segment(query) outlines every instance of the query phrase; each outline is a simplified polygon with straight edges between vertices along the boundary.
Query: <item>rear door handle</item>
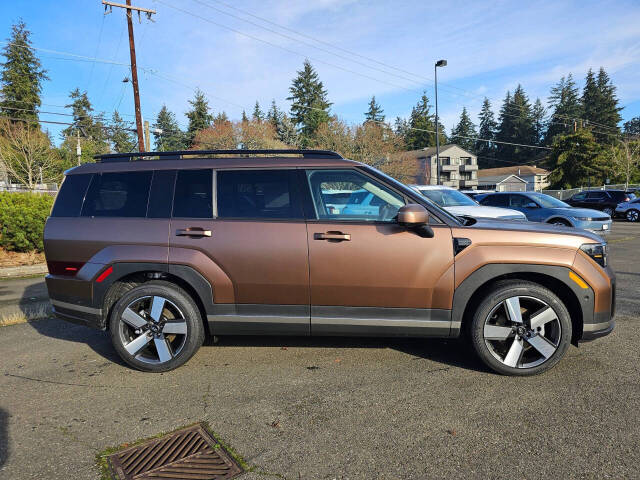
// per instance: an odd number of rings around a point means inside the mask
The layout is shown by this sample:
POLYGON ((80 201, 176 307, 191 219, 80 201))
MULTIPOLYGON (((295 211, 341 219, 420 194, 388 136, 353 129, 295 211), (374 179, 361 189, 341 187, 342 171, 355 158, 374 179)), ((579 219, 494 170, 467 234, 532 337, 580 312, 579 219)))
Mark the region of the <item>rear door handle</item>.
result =
POLYGON ((345 234, 341 232, 327 232, 325 233, 314 233, 314 240, 342 241, 351 241, 351 234, 345 234))
POLYGON ((211 230, 206 230, 200 227, 189 227, 184 229, 178 229, 176 232, 176 236, 181 236, 202 237, 211 237, 212 235, 211 230))

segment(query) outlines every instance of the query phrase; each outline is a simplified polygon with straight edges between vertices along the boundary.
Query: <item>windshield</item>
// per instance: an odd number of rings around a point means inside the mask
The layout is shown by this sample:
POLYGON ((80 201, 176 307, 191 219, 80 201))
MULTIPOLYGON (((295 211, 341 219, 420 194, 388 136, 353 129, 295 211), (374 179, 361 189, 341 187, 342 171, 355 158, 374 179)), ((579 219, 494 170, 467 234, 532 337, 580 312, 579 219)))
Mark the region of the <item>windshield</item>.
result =
POLYGON ((539 193, 531 193, 530 195, 532 199, 533 199, 538 203, 544 208, 572 208, 568 204, 548 195, 539 193))
POLYGON ((440 190, 434 189, 419 189, 420 193, 430 199, 441 207, 464 206, 477 206, 477 203, 466 195, 456 190, 452 190, 444 189, 440 190))

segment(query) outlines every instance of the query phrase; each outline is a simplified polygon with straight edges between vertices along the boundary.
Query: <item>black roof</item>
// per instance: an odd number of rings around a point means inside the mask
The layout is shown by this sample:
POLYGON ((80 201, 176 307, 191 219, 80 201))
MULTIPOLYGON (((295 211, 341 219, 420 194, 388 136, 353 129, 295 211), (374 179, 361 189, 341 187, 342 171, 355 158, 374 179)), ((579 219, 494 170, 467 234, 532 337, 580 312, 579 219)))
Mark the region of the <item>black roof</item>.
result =
POLYGON ((97 155, 93 157, 98 162, 102 163, 113 162, 121 162, 159 160, 173 160, 182 159, 186 157, 211 156, 242 157, 247 157, 259 155, 273 157, 297 155, 305 158, 326 159, 344 159, 341 155, 335 152, 327 150, 291 149, 234 149, 232 150, 197 150, 154 152, 133 152, 97 155))

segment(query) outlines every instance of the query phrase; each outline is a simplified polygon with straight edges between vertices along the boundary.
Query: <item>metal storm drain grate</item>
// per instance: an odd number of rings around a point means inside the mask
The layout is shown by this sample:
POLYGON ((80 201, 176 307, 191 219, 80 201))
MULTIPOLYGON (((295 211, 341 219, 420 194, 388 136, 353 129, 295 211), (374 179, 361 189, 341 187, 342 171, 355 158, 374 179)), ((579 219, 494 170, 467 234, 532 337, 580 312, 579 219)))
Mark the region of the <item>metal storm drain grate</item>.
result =
POLYGON ((242 473, 242 469, 202 426, 198 424, 123 450, 109 456, 108 460, 112 471, 118 480, 141 480, 145 479, 162 480, 189 479, 194 480, 206 480, 231 479, 242 473))

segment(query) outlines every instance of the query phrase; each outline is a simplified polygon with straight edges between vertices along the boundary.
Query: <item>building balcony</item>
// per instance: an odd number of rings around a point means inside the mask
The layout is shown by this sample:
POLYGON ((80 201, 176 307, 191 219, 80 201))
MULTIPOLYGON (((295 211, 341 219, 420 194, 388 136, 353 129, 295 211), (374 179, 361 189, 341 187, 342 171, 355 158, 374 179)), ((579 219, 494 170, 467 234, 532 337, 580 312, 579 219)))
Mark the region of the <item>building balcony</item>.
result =
POLYGON ((478 185, 478 180, 476 179, 464 179, 460 180, 460 186, 463 187, 467 188, 468 187, 477 187, 478 185))
POLYGON ((446 164, 442 164, 441 167, 441 168, 443 172, 458 171, 459 169, 459 165, 446 164))
POLYGON ((465 165, 460 165, 460 171, 464 172, 477 171, 478 169, 478 165, 476 164, 463 164, 465 165))
POLYGON ((449 187, 458 188, 459 185, 457 180, 444 180, 443 182, 442 180, 442 185, 445 186, 449 187))

